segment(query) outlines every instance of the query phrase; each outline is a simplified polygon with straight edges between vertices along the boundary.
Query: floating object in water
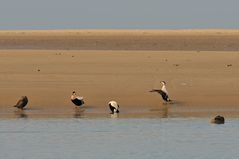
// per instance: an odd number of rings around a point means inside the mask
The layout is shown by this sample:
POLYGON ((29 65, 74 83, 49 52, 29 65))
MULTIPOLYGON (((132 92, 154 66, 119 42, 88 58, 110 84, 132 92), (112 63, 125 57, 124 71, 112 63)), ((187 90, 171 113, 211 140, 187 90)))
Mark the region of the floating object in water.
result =
POLYGON ((108 104, 111 111, 111 114, 118 113, 119 113, 119 106, 116 101, 110 101, 108 104))
POLYGON ((225 122, 225 120, 223 116, 218 115, 210 121, 212 122, 210 123, 220 124, 224 124, 225 122))
POLYGON ((169 95, 166 89, 166 82, 165 81, 161 81, 162 85, 163 85, 161 89, 160 90, 156 89, 152 89, 152 90, 148 92, 155 92, 159 93, 162 97, 164 101, 169 102, 171 101, 169 97, 169 95))
POLYGON ((76 105, 74 106, 79 106, 77 107, 82 106, 83 106, 84 102, 83 97, 81 97, 77 96, 75 91, 73 91, 71 97, 71 101, 76 105))
POLYGON ((28 99, 27 96, 22 96, 21 99, 19 99, 17 103, 15 103, 17 104, 13 106, 16 107, 20 109, 24 109, 22 108, 26 107, 27 103, 28 103, 28 99))

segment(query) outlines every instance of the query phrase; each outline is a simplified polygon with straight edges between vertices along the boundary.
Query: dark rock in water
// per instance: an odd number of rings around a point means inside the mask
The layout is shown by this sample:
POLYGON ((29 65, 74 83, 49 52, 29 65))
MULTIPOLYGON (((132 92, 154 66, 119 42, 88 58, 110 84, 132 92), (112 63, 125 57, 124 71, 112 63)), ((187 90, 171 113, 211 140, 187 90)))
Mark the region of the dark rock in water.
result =
POLYGON ((211 120, 211 123, 220 124, 224 124, 225 122, 225 120, 223 116, 217 115, 219 116, 217 116, 211 120))
POLYGON ((17 104, 13 106, 16 107, 20 109, 24 109, 22 108, 26 107, 27 103, 28 103, 28 99, 27 96, 22 96, 21 99, 19 99, 17 103, 15 103, 17 104))

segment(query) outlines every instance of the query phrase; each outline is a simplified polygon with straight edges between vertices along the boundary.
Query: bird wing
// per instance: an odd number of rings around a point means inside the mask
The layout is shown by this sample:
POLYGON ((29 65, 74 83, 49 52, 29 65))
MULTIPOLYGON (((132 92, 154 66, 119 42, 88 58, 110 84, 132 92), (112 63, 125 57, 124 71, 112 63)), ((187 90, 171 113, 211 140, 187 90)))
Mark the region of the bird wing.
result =
POLYGON ((167 101, 171 101, 170 100, 166 91, 165 93, 163 90, 153 89, 150 91, 148 92, 156 92, 160 94, 162 96, 163 100, 167 101))
POLYGON ((170 100, 167 93, 161 90, 158 92, 161 96, 162 96, 163 100, 168 101, 166 102, 170 101, 170 100))
POLYGON ((18 100, 18 101, 14 107, 19 107, 17 108, 25 107, 28 102, 28 99, 26 98, 25 98, 18 100))
POLYGON ((13 106, 15 107, 18 107, 23 104, 23 100, 21 99, 17 101, 19 102, 15 103, 17 104, 13 106))
POLYGON ((158 92, 158 93, 162 90, 155 89, 153 89, 148 92, 158 92))
POLYGON ((83 98, 84 97, 80 96, 75 97, 79 100, 83 100, 83 98))
POLYGON ((83 99, 74 98, 76 99, 71 99, 71 100, 76 106, 80 106, 84 104, 84 103, 83 99))

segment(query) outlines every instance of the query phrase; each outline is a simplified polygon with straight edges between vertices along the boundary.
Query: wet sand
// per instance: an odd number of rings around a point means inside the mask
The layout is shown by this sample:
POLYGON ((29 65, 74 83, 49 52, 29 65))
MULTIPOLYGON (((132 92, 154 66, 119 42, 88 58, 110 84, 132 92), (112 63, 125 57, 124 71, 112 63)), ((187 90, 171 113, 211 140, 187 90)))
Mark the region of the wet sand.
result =
POLYGON ((238 91, 239 85, 239 64, 238 62, 239 56, 238 52, 226 51, 137 51, 108 50, 106 51, 98 50, 94 51, 72 50, 11 50, 0 50, 0 117, 5 118, 14 117, 30 118, 95 117, 110 117, 108 107, 108 101, 115 100, 120 104, 120 113, 119 117, 180 117, 178 116, 207 117, 219 114, 229 117, 239 117, 238 91), (161 88, 160 80, 167 81, 167 88, 174 104, 165 105, 162 100, 159 94, 148 92, 153 88, 161 88), (70 100, 70 96, 73 90, 74 90, 85 98, 86 103, 84 109, 76 110, 70 100), (28 96, 29 100, 28 108, 23 111, 17 110, 12 107, 22 95, 28 96))

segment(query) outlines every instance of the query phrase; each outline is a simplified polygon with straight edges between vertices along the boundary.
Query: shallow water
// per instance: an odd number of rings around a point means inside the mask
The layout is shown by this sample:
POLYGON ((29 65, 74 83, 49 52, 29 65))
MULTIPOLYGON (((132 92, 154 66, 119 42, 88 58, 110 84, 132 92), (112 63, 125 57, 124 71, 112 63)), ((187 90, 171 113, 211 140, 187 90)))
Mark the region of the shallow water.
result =
POLYGON ((115 119, 105 118, 99 119, 75 118, 67 119, 6 119, 0 121, 0 158, 7 159, 72 159, 76 158, 99 159, 125 158, 150 159, 160 158, 169 159, 183 159, 208 158, 212 159, 225 158, 239 158, 239 119, 228 119, 224 125, 218 125, 210 124, 208 118, 167 118, 145 119, 115 119))

